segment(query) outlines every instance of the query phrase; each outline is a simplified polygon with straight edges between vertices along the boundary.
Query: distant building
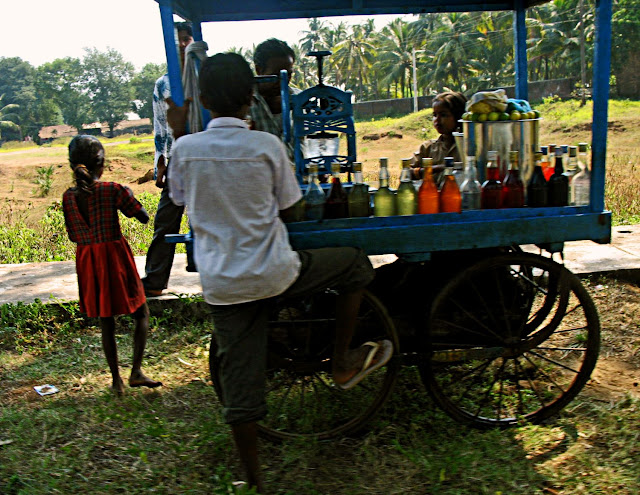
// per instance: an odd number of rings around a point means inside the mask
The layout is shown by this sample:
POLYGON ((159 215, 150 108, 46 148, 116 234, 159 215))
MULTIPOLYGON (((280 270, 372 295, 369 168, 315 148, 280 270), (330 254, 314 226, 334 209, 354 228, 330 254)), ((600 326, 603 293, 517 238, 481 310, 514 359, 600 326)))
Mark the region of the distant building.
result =
MULTIPOLYGON (((114 131, 114 135, 131 134, 144 134, 152 132, 152 124, 150 119, 127 120, 123 121, 116 125, 114 131)), ((61 137, 71 137, 76 135, 77 131, 74 127, 66 125, 58 125, 44 127, 40 130, 39 135, 41 142, 45 143, 61 137)), ((107 124, 94 123, 83 126, 83 132, 87 134, 98 136, 108 134, 108 128, 107 124)))

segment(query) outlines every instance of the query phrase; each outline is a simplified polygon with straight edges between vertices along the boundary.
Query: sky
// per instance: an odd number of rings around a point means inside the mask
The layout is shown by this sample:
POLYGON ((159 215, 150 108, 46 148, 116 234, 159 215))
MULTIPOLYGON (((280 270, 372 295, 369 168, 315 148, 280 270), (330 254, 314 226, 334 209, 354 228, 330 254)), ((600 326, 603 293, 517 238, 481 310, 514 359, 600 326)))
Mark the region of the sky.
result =
MULTIPOLYGON (((166 61, 163 44, 158 3, 153 0, 112 0, 108 1, 86 0, 2 0, 2 18, 0 25, 0 57, 19 57, 36 67, 46 62, 65 57, 83 58, 85 46, 103 51, 109 48, 117 50, 139 70, 147 63, 161 63, 166 61)), ((301 32, 307 29, 307 19, 206 23, 202 25, 203 37, 209 46, 209 55, 233 48, 250 48, 270 37, 276 37, 290 43, 295 43, 303 36, 301 32)), ((352 23, 363 22, 367 17, 350 16, 323 19, 328 22, 345 21, 352 23)), ((379 29, 398 16, 375 16, 376 28, 379 29)))

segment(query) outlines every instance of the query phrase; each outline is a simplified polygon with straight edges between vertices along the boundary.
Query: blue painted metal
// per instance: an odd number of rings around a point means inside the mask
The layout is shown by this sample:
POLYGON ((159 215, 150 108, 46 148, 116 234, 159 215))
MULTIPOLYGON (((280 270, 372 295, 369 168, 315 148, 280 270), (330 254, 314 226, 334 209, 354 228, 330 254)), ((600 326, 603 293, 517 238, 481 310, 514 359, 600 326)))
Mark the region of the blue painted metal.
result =
POLYGON ((593 111, 592 134, 592 170, 590 204, 592 211, 604 210, 605 169, 606 159, 606 147, 608 120, 608 106, 611 48, 611 27, 612 5, 611 0, 596 0, 596 19, 595 24, 596 32, 594 54, 593 79, 593 111))
POLYGON ((356 159, 356 138, 355 125, 353 117, 352 93, 331 86, 321 85, 316 85, 296 95, 291 95, 293 114, 293 125, 294 155, 296 166, 296 172, 299 177, 309 174, 306 169, 309 162, 318 164, 318 173, 331 173, 331 163, 336 162, 343 164, 343 171, 351 171, 351 165, 356 159), (321 157, 303 158, 301 146, 301 141, 304 137, 320 132, 332 132, 346 135, 347 143, 347 154, 321 157))
POLYGON ((184 101, 184 94, 181 79, 181 75, 180 64, 176 47, 176 43, 173 16, 173 3, 169 0, 158 0, 160 8, 160 12, 168 69, 169 80, 171 89, 171 96, 176 105, 181 106, 184 101))
MULTIPOLYGON (((245 0, 233 2, 226 2, 210 0, 173 0, 175 13, 186 19, 197 17, 203 22, 275 19, 302 18, 351 15, 410 14, 450 12, 466 12, 512 10, 516 9, 515 0, 485 0, 481 2, 474 0, 449 0, 445 3, 441 0, 325 0, 321 2, 316 0, 245 0)), ((523 5, 527 8, 547 2, 549 0, 524 0, 523 5)))
POLYGON ((528 100, 528 82, 527 63, 526 42, 527 38, 525 9, 524 0, 516 0, 515 5, 516 9, 513 14, 514 38, 515 60, 515 82, 516 98, 521 99, 528 100))
POLYGON ((517 214, 506 214, 509 210, 484 211, 396 217, 351 218, 318 222, 304 222, 288 225, 290 242, 295 249, 306 249, 324 246, 359 246, 369 254, 404 254, 504 246, 516 244, 551 244, 560 242, 585 239, 585 231, 590 239, 605 243, 610 242, 611 213, 590 213, 586 207, 579 209, 569 208, 518 209, 517 214))
POLYGON ((288 80, 288 72, 283 69, 280 73, 280 86, 282 106, 283 130, 283 137, 285 142, 289 143, 291 140, 291 107, 288 80))

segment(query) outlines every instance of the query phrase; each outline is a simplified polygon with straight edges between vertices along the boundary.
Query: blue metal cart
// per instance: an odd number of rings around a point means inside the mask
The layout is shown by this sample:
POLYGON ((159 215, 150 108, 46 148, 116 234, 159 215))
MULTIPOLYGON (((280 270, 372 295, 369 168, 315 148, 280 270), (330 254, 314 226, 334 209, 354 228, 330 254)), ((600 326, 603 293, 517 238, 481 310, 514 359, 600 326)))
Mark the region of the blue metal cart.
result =
MULTIPOLYGON (((596 0, 596 33, 593 78, 592 177, 590 205, 555 208, 526 208, 375 218, 352 218, 288 224, 291 243, 296 250, 332 246, 359 246, 371 255, 395 253, 401 261, 380 269, 375 283, 364 297, 354 343, 388 337, 396 345, 396 358, 350 392, 337 391, 328 375, 334 318, 332 299, 340 296, 330 291, 305 301, 281 301, 275 306, 270 323, 268 390, 269 416, 261 425, 261 434, 272 439, 302 436, 324 438, 356 432, 383 405, 397 378, 401 364, 417 364, 424 385, 438 404, 454 419, 477 427, 514 425, 523 420, 542 421, 563 409, 586 384, 598 358, 600 329, 597 311, 582 283, 562 265, 545 256, 522 253, 518 245, 536 244, 549 253, 561 252, 565 241, 586 240, 610 243, 611 213, 604 209, 604 189, 611 36, 611 0, 596 0)), ((346 0, 269 0, 237 2, 206 0, 156 0, 160 7, 173 100, 182 105, 179 65, 174 43, 173 13, 192 23, 195 40, 202 40, 201 23, 206 22, 355 15, 397 14, 492 10, 513 12, 517 98, 528 98, 525 9, 545 2, 533 0, 440 1, 346 0)), ((213 382, 217 388, 215 342, 210 356, 213 382)))

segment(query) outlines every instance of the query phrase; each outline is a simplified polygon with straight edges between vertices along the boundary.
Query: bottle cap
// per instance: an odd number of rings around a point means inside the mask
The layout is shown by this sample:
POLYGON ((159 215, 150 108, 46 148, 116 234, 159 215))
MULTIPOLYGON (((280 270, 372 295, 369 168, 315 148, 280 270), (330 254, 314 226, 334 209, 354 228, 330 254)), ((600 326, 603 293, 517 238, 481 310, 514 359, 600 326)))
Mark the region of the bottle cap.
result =
POLYGON ((567 145, 561 145, 562 151, 565 155, 566 154, 569 152, 569 146, 567 145))
POLYGON ((422 158, 422 166, 425 167, 431 167, 433 164, 433 158, 429 157, 426 157, 422 158))
POLYGON ((487 160, 490 161, 494 161, 497 159, 498 153, 497 151, 491 150, 489 151, 487 151, 487 160))
POLYGON ((535 152, 534 155, 535 161, 540 161, 542 159, 543 153, 541 152, 535 152))
POLYGON ((570 157, 577 157, 577 153, 578 149, 577 146, 570 146, 569 149, 569 153, 570 157))
POLYGON ((362 170, 362 163, 360 162, 353 162, 353 172, 361 172, 362 170))
POLYGON ((547 155, 548 153, 548 147, 546 146, 541 146, 540 149, 540 153, 543 155, 547 155))
POLYGON ((388 158, 384 157, 382 158, 380 158, 380 167, 387 167, 388 165, 388 158))
POLYGON ((412 161, 412 159, 410 158, 406 158, 401 160, 401 165, 403 169, 408 168, 410 168, 412 161))
POLYGON ((555 156, 557 157, 561 157, 563 155, 563 151, 562 151, 561 147, 557 147, 556 149, 555 147, 555 156))
POLYGON ((467 156, 466 159, 466 165, 469 166, 475 166, 476 164, 476 160, 475 156, 467 156))
POLYGON ((588 143, 578 143, 578 148, 581 153, 587 152, 588 147, 588 143))
POLYGON ((513 150, 509 152, 509 155, 510 161, 517 160, 518 158, 519 153, 517 150, 513 150))
POLYGON ((455 161, 453 157, 445 157, 444 160, 444 166, 447 167, 453 167, 454 165, 454 161, 455 161))

